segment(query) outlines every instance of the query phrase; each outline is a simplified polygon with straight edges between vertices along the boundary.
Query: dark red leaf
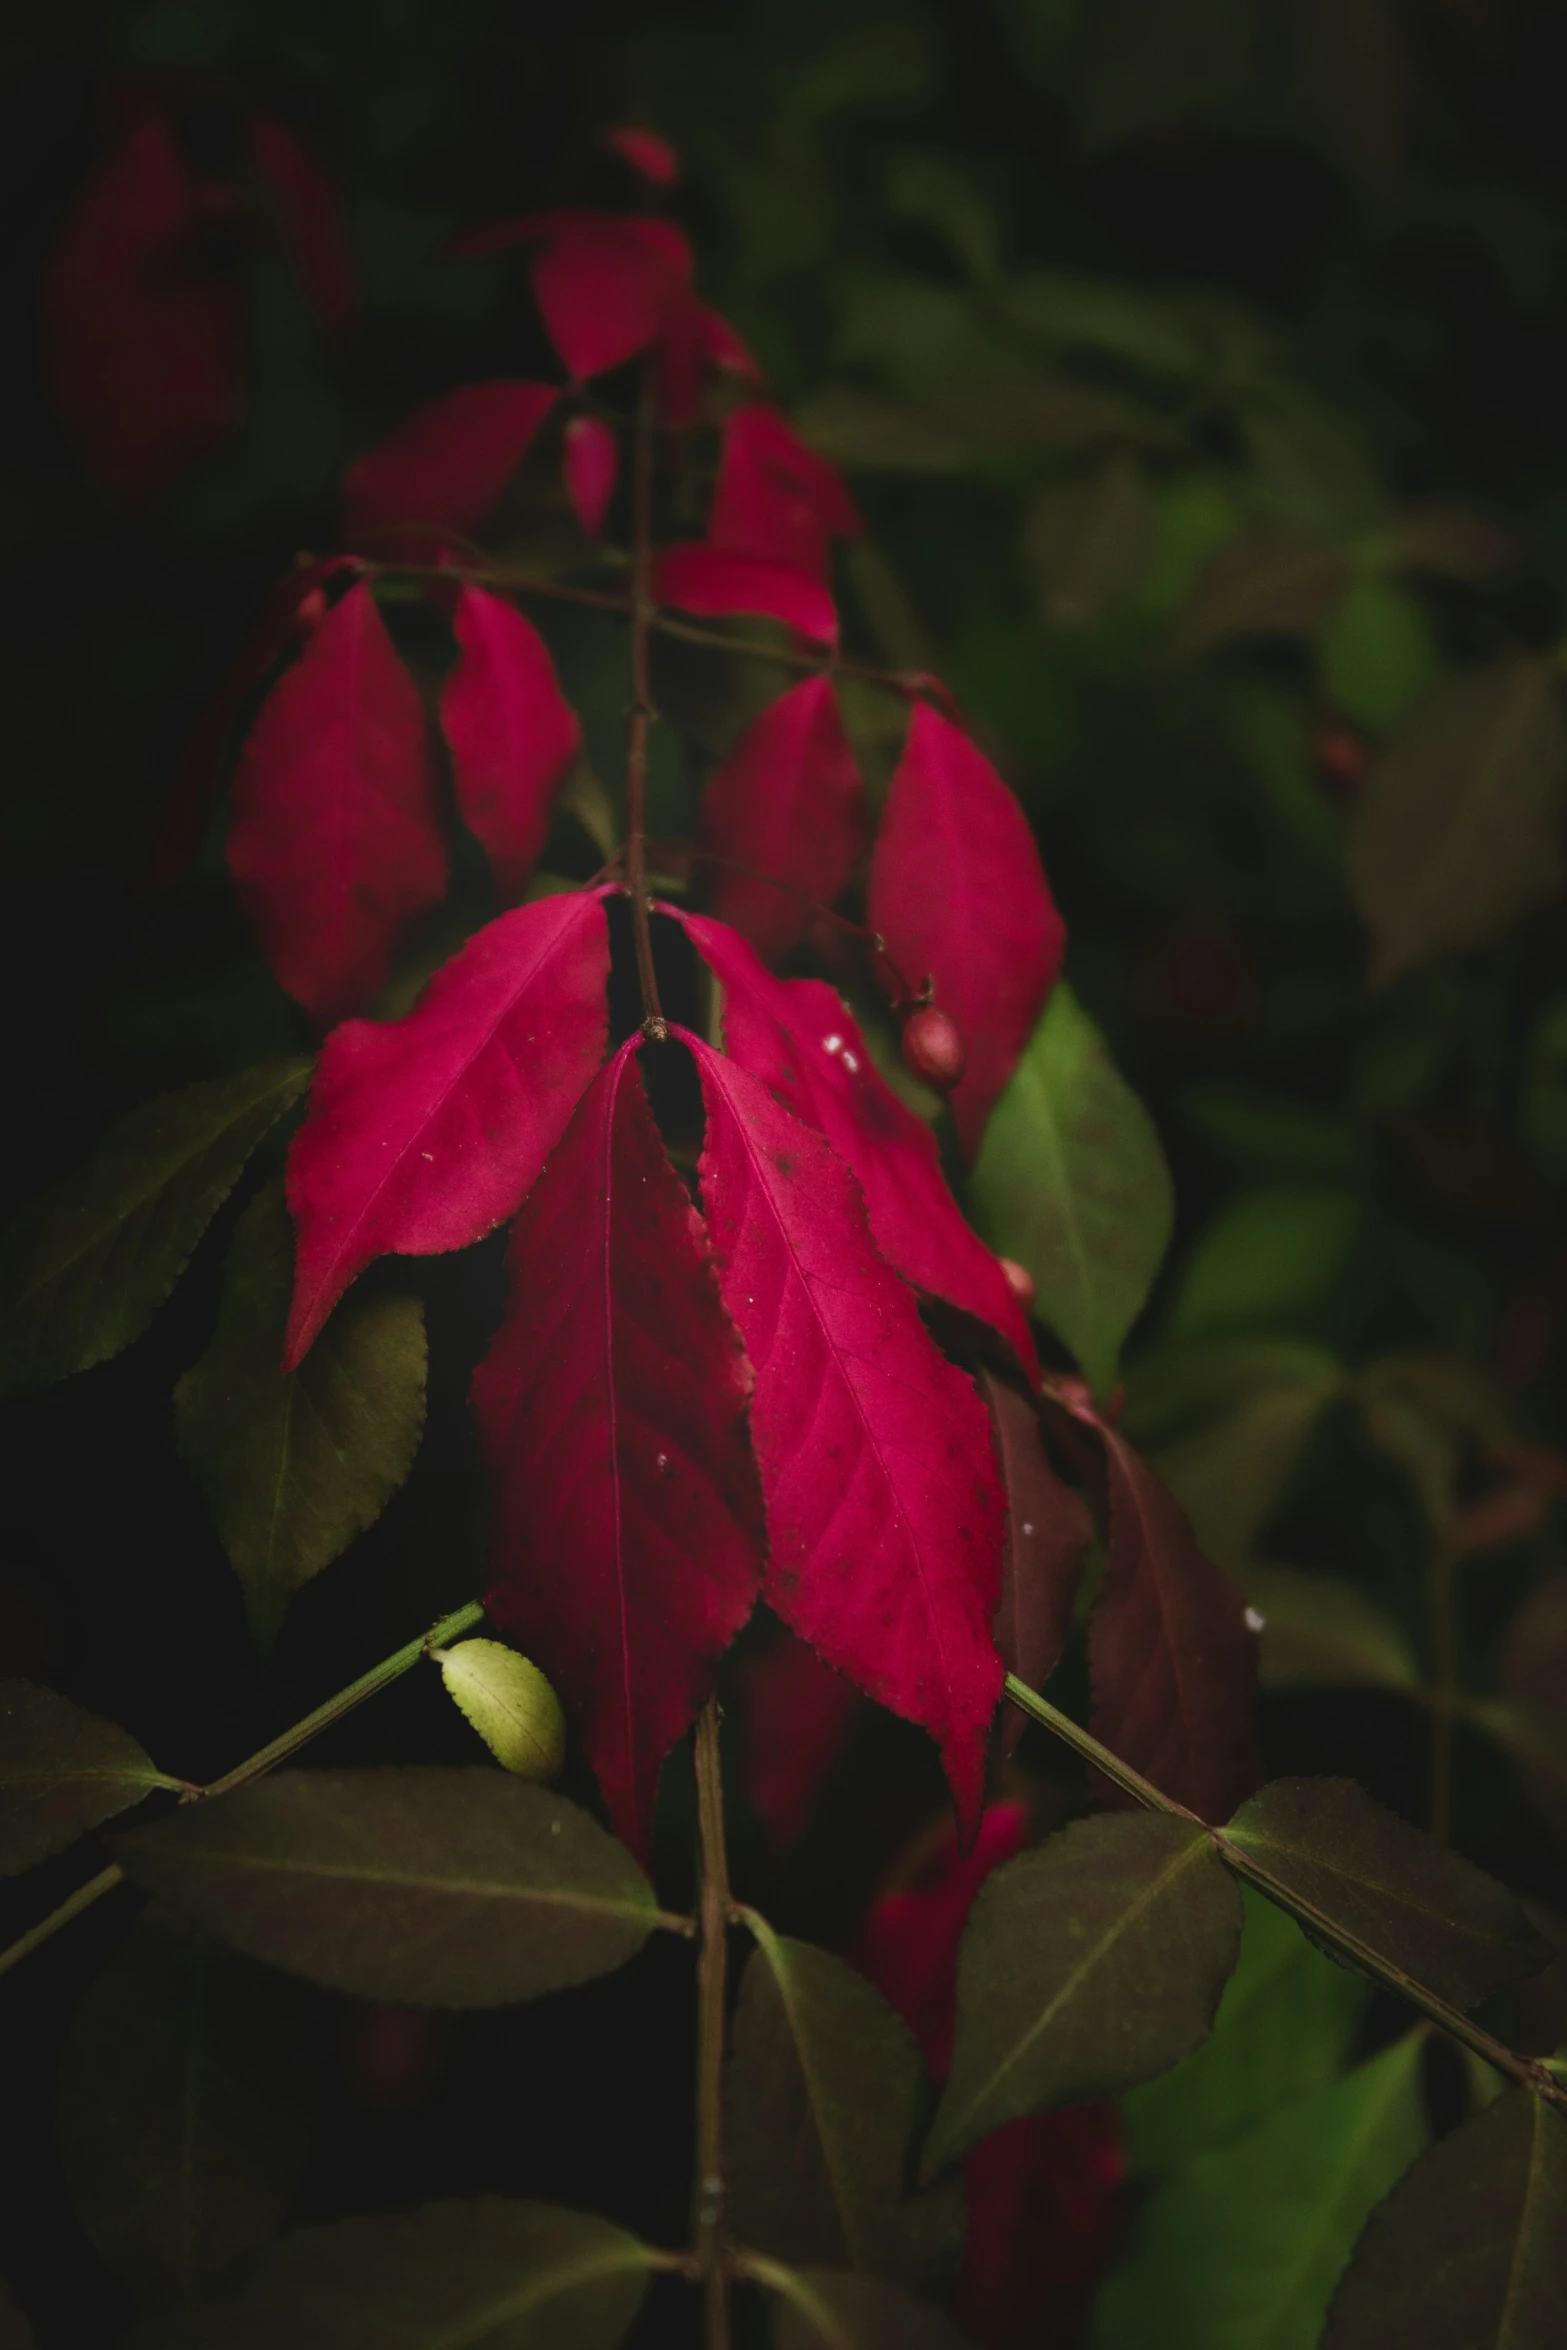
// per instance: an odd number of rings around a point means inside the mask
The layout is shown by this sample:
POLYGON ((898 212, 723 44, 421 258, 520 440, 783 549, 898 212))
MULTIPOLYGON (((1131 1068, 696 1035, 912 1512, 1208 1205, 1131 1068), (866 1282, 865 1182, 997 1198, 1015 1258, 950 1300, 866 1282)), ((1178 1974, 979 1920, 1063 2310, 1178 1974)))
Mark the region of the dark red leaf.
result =
POLYGON ((559 1686, 575 1718, 617 1831, 638 1853, 647 1853, 659 1766, 713 1688, 719 1659, 750 1613, 759 1589, 763 1547, 761 1501, 744 1421, 750 1373, 719 1296, 702 1223, 666 1156, 628 1043, 589 1088, 518 1217, 509 1257, 511 1302, 506 1320, 474 1383, 474 1403, 497 1489, 488 1611, 559 1686))
POLYGON ((456 798, 463 818, 485 848, 503 895, 518 896, 544 845, 553 798, 580 750, 581 730, 575 713, 562 695, 548 650, 536 630, 510 603, 467 584, 457 599, 454 627, 461 657, 443 687, 440 721, 452 754, 456 798))
POLYGON ((937 1002, 955 1018, 967 1049, 967 1071, 951 1098, 962 1150, 971 1157, 1060 969, 1065 938, 1027 818, 994 768, 968 737, 924 701, 913 710, 905 749, 889 791, 870 865, 868 917, 911 989, 933 975, 937 1002))
POLYGON ((319 323, 332 334, 345 333, 354 322, 359 298, 347 251, 336 193, 329 178, 289 127, 271 116, 256 116, 248 125, 252 161, 276 203, 280 229, 291 253, 304 293, 319 323))
POLYGON ((707 784, 701 811, 701 839, 721 862, 712 871, 714 912, 749 938, 767 960, 780 961, 807 931, 814 904, 831 904, 844 888, 862 850, 866 826, 864 788, 828 677, 809 676, 764 708, 740 736, 707 784))
POLYGON ((745 1705, 745 1792, 777 1851, 789 1851, 804 1835, 823 1782, 844 1749, 855 1714, 865 1702, 854 1682, 827 1666, 807 1644, 786 1631, 766 1650, 745 1660, 743 1678, 745 1705))
POLYGON ((240 419, 244 299, 238 271, 205 261, 196 248, 201 231, 213 220, 237 219, 242 209, 233 191, 201 178, 188 167, 161 112, 150 108, 134 118, 86 184, 66 219, 47 267, 44 301, 48 375, 64 418, 101 487, 116 501, 139 506, 159 497, 197 460, 232 435, 240 419))
POLYGON ((752 614, 778 619, 817 642, 836 642, 837 619, 832 597, 819 581, 778 564, 696 542, 668 548, 656 557, 652 569, 652 589, 655 600, 698 615, 752 614))
POLYGON ((825 581, 829 572, 831 536, 861 534, 864 525, 837 470, 798 438, 777 409, 764 402, 750 402, 733 411, 725 425, 721 463, 708 518, 707 537, 712 544, 782 564, 825 581))
POLYGON ((767 972, 738 933, 703 916, 677 915, 724 990, 724 1039, 729 1054, 799 1118, 823 1133, 857 1178, 865 1197, 873 1237, 883 1257, 912 1284, 1001 1332, 1032 1379, 1037 1360, 1027 1321, 998 1261, 963 1217, 941 1171, 937 1148, 929 1129, 894 1095, 874 1067, 854 1020, 830 986, 816 980, 782 981, 767 972))
POLYGON ((883 1894, 865 1915, 853 1951, 853 1962, 882 1993, 914 2033, 933 2077, 941 2083, 950 2071, 955 2027, 957 1955, 970 1908, 980 1886, 993 1870, 1025 1849, 1030 1840, 1029 1814, 1022 1802, 1008 1801, 987 1805, 975 1840, 966 1852, 949 1833, 910 1885, 883 1894))
POLYGON ((348 469, 344 486, 344 530, 351 539, 409 526, 470 532, 486 520, 558 395, 554 387, 521 379, 467 385, 417 407, 397 430, 348 469))
MULTIPOLYGON (((979 1381, 990 1410, 1007 1499, 1008 1527, 1001 1602, 993 1630, 1005 1667, 1034 1689, 1041 1689, 1060 1659, 1071 1624, 1080 1577, 1094 1534, 1092 1515, 1083 1496, 1057 1474, 1045 1445, 1037 1403, 984 1369, 979 1381)), ((1009 1705, 1002 1716, 1002 1748, 1010 1755, 1026 1727, 1025 1717, 1009 1705)))
POLYGON ((656 347, 658 407, 664 422, 682 431, 698 420, 705 376, 711 367, 760 383, 762 370, 729 322, 688 293, 675 304, 656 347))
POLYGON ((670 144, 657 134, 635 126, 615 126, 601 133, 604 144, 614 151, 651 185, 666 188, 677 184, 680 174, 678 157, 670 144))
POLYGON ((613 430, 600 418, 585 415, 576 417, 566 427, 563 443, 563 467, 568 494, 582 527, 589 536, 598 537, 615 486, 619 465, 619 442, 613 430))
POLYGON ((325 1025, 372 1001, 384 984, 395 942, 412 917, 442 897, 447 880, 447 852, 438 819, 424 707, 385 630, 368 583, 360 582, 320 619, 301 656, 270 693, 244 746, 235 776, 227 858, 239 896, 279 984, 325 1025))
POLYGON ((297 1235, 295 1290, 285 1346, 285 1369, 295 1368, 348 1283, 380 1254, 437 1254, 471 1244, 514 1212, 530 1189, 602 1057, 607 1034, 608 930, 598 892, 548 897, 507 913, 478 932, 432 980, 414 1010, 395 1022, 350 1021, 327 1039, 315 1073, 307 1115, 290 1151, 286 1186, 297 1235))
POLYGON ((986 1738, 1002 1675, 988 1629, 999 1591, 1002 1503, 987 1421, 971 1383, 936 1350, 907 1291, 873 1247, 858 1184, 834 1151, 735 1063, 686 1035, 699 1066, 708 1116, 700 1179, 719 1264, 721 1291, 757 1372, 751 1423, 767 1511, 770 1556, 764 1593, 777 1614, 878 1701, 927 1728, 940 1744, 961 1821, 971 1827, 980 1811, 986 1738))

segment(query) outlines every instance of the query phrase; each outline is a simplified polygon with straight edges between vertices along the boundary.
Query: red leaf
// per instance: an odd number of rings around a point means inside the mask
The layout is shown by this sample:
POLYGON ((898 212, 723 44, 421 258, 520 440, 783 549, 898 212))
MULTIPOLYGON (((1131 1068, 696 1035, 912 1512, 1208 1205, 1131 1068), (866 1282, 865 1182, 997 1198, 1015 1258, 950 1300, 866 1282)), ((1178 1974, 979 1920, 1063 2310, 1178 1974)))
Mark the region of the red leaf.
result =
POLYGON ((441 723, 452 754, 456 798, 464 820, 484 846, 502 893, 518 896, 544 844, 554 795, 577 756, 582 733, 575 713, 563 697, 548 650, 536 630, 512 605, 469 584, 458 596, 454 626, 461 657, 446 682, 441 699, 441 723))
POLYGON ((822 1662, 813 1649, 787 1631, 770 1648, 745 1660, 743 1676, 745 1699, 745 1786, 747 1797, 777 1852, 790 1850, 804 1835, 823 1782, 845 1747, 854 1717, 865 1701, 854 1683, 822 1662))
POLYGON ((161 112, 150 109, 136 116, 82 189, 61 230, 48 265, 44 291, 47 372, 66 423, 103 489, 117 501, 139 506, 160 497, 195 461, 232 435, 240 419, 243 292, 237 271, 202 259, 197 239, 210 222, 234 220, 242 210, 233 191, 198 177, 187 165, 161 112))
POLYGON ((710 366, 760 383, 763 371, 731 325, 688 293, 674 306, 656 347, 658 405, 663 421, 678 430, 687 429, 699 416, 704 378, 710 366))
POLYGON ((289 1154, 286 1190, 297 1233, 295 1288, 285 1348, 285 1369, 297 1365, 347 1285, 380 1254, 437 1254, 471 1244, 512 1214, 529 1191, 602 1057, 607 1034, 608 929, 598 893, 576 893, 546 898, 506 913, 477 933, 431 981, 414 1009, 395 1022, 349 1021, 326 1040, 313 1081, 307 1114, 289 1154))
POLYGON ((1262 1781, 1254 1705, 1258 1643, 1247 1623, 1244 1601, 1220 1570, 1203 1556, 1185 1515, 1161 1480, 1118 1435, 1078 1405, 1075 1416, 1097 1426, 1106 1464, 1109 1502, 1109 1540, 1105 1577, 1089 1620, 1088 1646, 1094 1697, 1094 1736, 1166 1793, 1211 1823, 1224 1823, 1262 1781))
MULTIPOLYGON (((1080 1576, 1095 1530, 1085 1498, 1058 1475, 1045 1447, 1037 1403, 982 1368, 978 1378, 991 1413, 1007 1499, 1008 1527, 1001 1601, 993 1630, 1005 1667, 1034 1689, 1041 1689, 1059 1661, 1072 1620, 1080 1576)), ((1026 1727, 1025 1716, 1008 1706, 1002 1716, 1002 1745, 1010 1755, 1026 1727)))
POLYGON ((662 188, 671 187, 679 181, 680 173, 678 158, 671 145, 659 135, 635 126, 617 126, 605 130, 601 135, 605 145, 614 151, 650 184, 662 188))
POLYGON ((509 1314, 474 1383, 474 1402, 497 1490, 489 1612, 559 1685, 574 1714, 617 1831, 638 1853, 647 1853, 660 1763, 714 1687, 718 1660, 750 1614, 759 1587, 763 1544, 760 1496, 744 1421, 750 1374, 716 1287, 704 1228, 666 1155, 634 1064, 635 1040, 623 1047, 586 1093, 519 1215, 511 1245, 509 1314))
POLYGON ((766 707, 747 727, 708 782, 702 805, 701 836, 716 856, 756 870, 713 869, 715 913, 750 939, 765 958, 780 961, 799 940, 811 921, 813 904, 830 904, 844 889, 861 851, 866 827, 864 789, 828 677, 808 676, 766 707), (786 886, 771 886, 769 874, 786 886))
POLYGON ((453 238, 450 249, 479 257, 526 241, 538 244, 531 268, 532 284, 548 333, 573 378, 580 380, 620 365, 656 341, 689 296, 693 261, 687 239, 668 222, 644 216, 569 209, 501 220, 453 238))
POLYGON ((779 564, 698 543, 669 547, 656 557, 652 569, 652 589, 655 600, 698 615, 754 614, 778 619, 815 641, 835 643, 838 623, 831 595, 820 582, 779 564))
POLYGON ((710 543, 783 564, 825 581, 829 568, 832 535, 860 535, 864 525, 837 470, 798 438, 775 407, 754 401, 733 411, 725 426, 722 458, 706 529, 710 543))
POLYGON ((558 395, 554 387, 521 379, 467 385, 417 407, 394 434, 356 461, 344 479, 344 529, 350 539, 409 525, 466 532, 477 529, 490 514, 558 395))
POLYGON ((243 748, 235 778, 226 856, 242 905, 258 932, 264 956, 282 986, 324 1025, 371 1001, 384 985, 395 941, 412 917, 442 897, 448 858, 437 815, 423 705, 385 630, 368 584, 360 582, 320 620, 301 656, 269 695, 243 748))
POLYGON ((955 2027, 956 1975, 959 1948, 973 1899, 990 1872, 1025 1849, 1030 1840, 1028 1811, 1021 1802, 1007 1801, 987 1805, 973 1843, 965 1852, 949 1833, 912 1883, 881 1896, 865 1915, 852 1953, 854 1965, 881 1991, 917 2038, 928 2068, 939 2084, 950 2072, 955 2027))
POLYGON ((348 257, 334 185, 289 127, 271 116, 257 116, 249 124, 249 142, 254 166, 269 188, 277 206, 279 226, 291 252, 307 300, 318 321, 331 334, 345 333, 352 325, 358 308, 358 293, 348 257))
POLYGON ((725 1301, 757 1372, 750 1419, 767 1510, 770 1555, 764 1596, 787 1623, 881 1703, 926 1727, 940 1744, 961 1821, 972 1827, 979 1814, 987 1733, 1002 1675, 988 1630, 1000 1587, 1001 1499, 987 1421, 971 1383, 936 1350, 905 1288, 874 1250, 857 1182, 823 1138, 796 1120, 735 1063, 685 1035, 699 1065, 708 1120, 700 1173, 725 1301))
POLYGON ((562 454, 567 492, 584 531, 591 537, 599 536, 617 478, 619 466, 619 444, 615 433, 603 420, 590 416, 576 416, 566 427, 562 454))
POLYGON ((697 304, 695 330, 703 355, 717 368, 759 384, 763 379, 763 370, 732 324, 718 312, 705 305, 697 304))
POLYGON ((1015 798, 971 739, 923 701, 913 711, 904 752, 892 782, 870 865, 868 918, 911 988, 932 974, 938 1003, 956 1019, 967 1047, 967 1072, 950 1099, 959 1139, 966 1156, 976 1151, 988 1114, 1004 1088, 1060 969, 1065 927, 1052 901, 1030 827, 1015 798))
POLYGON ((849 1013, 833 990, 820 980, 782 981, 767 972, 737 933, 703 916, 676 914, 724 989, 724 1038, 727 1052, 798 1117, 824 1134, 864 1191, 873 1239, 884 1258, 912 1284, 998 1330, 1032 1378, 1037 1377, 1034 1347, 1025 1315, 996 1258, 964 1219, 945 1181, 933 1135, 880 1078, 849 1013))

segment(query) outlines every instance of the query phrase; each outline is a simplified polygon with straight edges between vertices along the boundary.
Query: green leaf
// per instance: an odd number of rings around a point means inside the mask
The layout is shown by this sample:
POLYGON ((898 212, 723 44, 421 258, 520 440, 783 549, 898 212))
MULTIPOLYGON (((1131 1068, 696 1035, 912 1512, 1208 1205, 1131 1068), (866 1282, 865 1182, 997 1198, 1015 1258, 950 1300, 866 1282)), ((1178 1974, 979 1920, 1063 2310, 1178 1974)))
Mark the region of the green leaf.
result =
POLYGON ((280 1366, 293 1280, 294 1238, 280 1184, 269 1184, 249 1205, 233 1237, 213 1342, 175 1388, 176 1431, 183 1455, 202 1488, 223 1544, 243 1587, 252 1631, 260 1647, 270 1648, 292 1596, 372 1523, 407 1477, 423 1431, 426 1351, 421 1304, 414 1297, 355 1291, 339 1305, 299 1369, 285 1376, 280 1366))
POLYGON ((614 2350, 634 2325, 656 2255, 630 2235, 597 2216, 543 2204, 485 2197, 428 2204, 409 2211, 346 2220, 291 2235, 245 2273, 231 2291, 197 2307, 148 2319, 132 2334, 128 2350, 331 2350, 614 2350))
POLYGON ((1350 577, 1343 555, 1334 548, 1308 541, 1261 534, 1242 538, 1221 548, 1200 576, 1193 594, 1171 632, 1166 647, 1170 659, 1187 660, 1236 638, 1260 635, 1310 635, 1335 610, 1350 577))
POLYGON ((65 2045, 59 2090, 58 2132, 70 2198, 90 2240, 142 2299, 187 2297, 206 2286, 236 2257, 268 2241, 282 2220, 306 2152, 304 2130, 281 2096, 256 2034, 256 2004, 238 1967, 203 1935, 156 1910, 148 1910, 85 1996, 65 2045))
POLYGON ((1204 1831, 1180 1819, 1151 1814, 1106 1814, 1074 1823, 991 1874, 976 1897, 960 1949, 956 2041, 951 2075, 934 2124, 925 2167, 931 2172, 1004 2122, 1038 2108, 1117 2093, 1168 2068, 1205 2040, 1238 1952, 1242 1912, 1236 1887, 1204 1831))
POLYGON ((176 1788, 182 1783, 161 1774, 131 1734, 46 1688, 21 1680, 0 1681, 0 1875, 13 1875, 68 1847, 82 1834, 137 1803, 156 1788, 176 1788))
POLYGON ((1512 2090, 1424 2154, 1371 2217, 1335 2295, 1322 2350, 1398 2350, 1405 2342, 1425 2350, 1557 2350, 1567 2339, 1567 2125, 1525 2090, 1512 2090))
POLYGON ((1327 1688, 1378 1687, 1417 1693, 1421 1680, 1419 1661, 1401 1628, 1355 1587, 1334 1577, 1272 1565, 1251 1568, 1245 1578, 1246 1597, 1263 1620, 1259 1678, 1264 1688, 1327 1688))
POLYGON ((1156 2190, 1134 2223, 1126 2250, 1100 2295, 1093 2350, 1288 2350, 1314 2350, 1333 2286, 1368 2212, 1419 2151, 1425 2134, 1419 2086, 1419 2041, 1412 2036, 1328 2087, 1296 2101, 1219 2149, 1200 2155, 1156 2190))
POLYGON ((248 1954, 367 1999, 462 2008, 524 2000, 610 1972, 636 1952, 659 1919, 651 1888, 629 1854, 586 1814, 556 1795, 489 1770, 414 1766, 338 1772, 293 1769, 117 1838, 116 1855, 128 1877, 248 1954))
POLYGON ((1422 704, 1369 774, 1353 811, 1348 848, 1350 878, 1373 941, 1372 985, 1379 986, 1439 954, 1471 948, 1498 938, 1518 916, 1556 893, 1563 877, 1560 829, 1567 746, 1553 665, 1548 657, 1515 652, 1442 684, 1422 704))
POLYGON ((1143 470, 1124 450, 1117 450, 1092 474, 1051 485, 1031 506, 1024 529, 1024 553, 1039 591, 1039 619, 1047 632, 1090 626, 1108 616, 1135 587, 1148 556, 1153 525, 1143 470))
POLYGON ((930 2094, 925 2069, 912 2034, 875 1989, 845 1963, 813 1945, 775 1935, 760 1919, 749 1920, 758 1942, 742 1977, 727 2084, 728 2215, 737 2237, 757 2250, 793 2264, 849 2267, 915 2285, 956 2264, 962 2226, 962 2190, 955 2180, 911 2199, 904 2193, 915 2133, 930 2094))
POLYGON ((559 1699, 545 1675, 532 1662, 501 1642, 477 1637, 431 1653, 440 1667, 447 1692, 505 1769, 522 1778, 547 1782, 559 1776, 565 1756, 566 1723, 559 1699))
POLYGON ((771 2335, 774 2350, 964 2350, 963 2339, 943 2312, 882 2281, 825 2269, 785 2270, 768 2263, 765 2281, 775 2294, 771 2335))
POLYGON ((1321 641, 1321 682, 1330 703, 1356 725, 1379 735, 1394 725, 1437 683, 1440 658, 1422 607, 1405 589, 1384 578, 1365 576, 1357 579, 1325 627, 1321 641))
POLYGON ((1207 1227, 1187 1263, 1168 1318, 1170 1337, 1188 1340, 1226 1330, 1309 1320, 1343 1281, 1365 1225, 1365 1203, 1356 1190, 1265 1186, 1238 1195, 1207 1227))
POLYGON ((1338 2079, 1348 2059, 1370 1995, 1368 1987, 1313 1947, 1290 1917, 1250 1888, 1243 1888, 1245 1922, 1239 1963, 1226 1986, 1211 2037, 1170 2072, 1130 2092, 1121 2103, 1122 2120, 1135 2163, 1142 2169, 1165 2170, 1233 2139, 1283 2106, 1338 2079))
POLYGON ((1223 1841, 1266 1870, 1276 1884, 1451 2004, 1466 2010, 1501 1986, 1539 1969, 1550 1957, 1549 1947, 1531 1927, 1509 1890, 1469 1862, 1373 1801, 1352 1780, 1284 1777, 1271 1782, 1240 1809, 1223 1833, 1223 1841))
POLYGON ((0 1242, 0 1395, 40 1388, 111 1358, 142 1334, 172 1289, 214 1213, 228 1195, 258 1142, 300 1095, 310 1075, 309 1061, 272 1062, 147 1102, 112 1127, 89 1162, 24 1209, 0 1242))
POLYGON ((1158 1136, 1146 1111, 1116 1070, 1100 1032, 1064 982, 1054 992, 988 1125, 973 1178, 973 1195, 981 1219, 997 1251, 1023 1264, 1036 1283, 1038 1311, 1070 1347, 1095 1391, 1103 1395, 1113 1384, 1120 1345, 1142 1305, 1167 1246, 1173 1223, 1173 1192, 1158 1136))

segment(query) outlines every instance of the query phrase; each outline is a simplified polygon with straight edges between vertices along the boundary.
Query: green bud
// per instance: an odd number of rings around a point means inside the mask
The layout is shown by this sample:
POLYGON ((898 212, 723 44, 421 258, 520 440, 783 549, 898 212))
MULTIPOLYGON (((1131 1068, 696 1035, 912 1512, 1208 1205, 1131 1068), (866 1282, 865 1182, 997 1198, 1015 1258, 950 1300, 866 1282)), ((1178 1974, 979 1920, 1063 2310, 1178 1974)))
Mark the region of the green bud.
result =
POLYGON ((529 1660, 498 1641, 478 1637, 432 1653, 451 1697, 506 1770, 532 1781, 553 1781, 563 1765, 565 1745, 565 1720, 559 1700, 545 1675, 529 1660))

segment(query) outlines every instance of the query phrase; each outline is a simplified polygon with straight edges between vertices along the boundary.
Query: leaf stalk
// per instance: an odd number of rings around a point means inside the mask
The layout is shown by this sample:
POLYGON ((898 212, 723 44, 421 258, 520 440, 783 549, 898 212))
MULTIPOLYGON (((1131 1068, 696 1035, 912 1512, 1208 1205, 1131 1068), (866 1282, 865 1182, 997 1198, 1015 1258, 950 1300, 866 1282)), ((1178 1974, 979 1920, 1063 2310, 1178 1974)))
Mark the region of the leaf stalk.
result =
POLYGON ((730 2261, 724 2235, 723 2081, 727 1995, 727 1933, 735 1911, 729 1883, 724 1826, 718 1704, 710 1699, 697 1718, 695 1748, 701 1876, 696 2083, 696 2142, 693 2187, 693 2258, 704 2292, 705 2350, 728 2350, 730 2261))

